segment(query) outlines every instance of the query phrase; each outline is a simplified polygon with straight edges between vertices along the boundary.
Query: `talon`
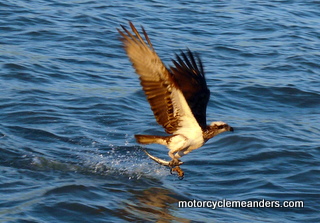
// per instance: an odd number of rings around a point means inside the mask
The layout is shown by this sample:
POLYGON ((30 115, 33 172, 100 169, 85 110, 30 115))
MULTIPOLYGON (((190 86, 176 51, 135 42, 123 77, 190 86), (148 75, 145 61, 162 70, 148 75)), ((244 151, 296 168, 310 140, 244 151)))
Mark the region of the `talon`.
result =
POLYGON ((184 178, 184 172, 179 166, 175 166, 175 167, 170 169, 170 173, 172 174, 172 172, 177 172, 178 176, 178 179, 181 180, 184 178))
POLYGON ((172 159, 169 163, 169 167, 171 167, 171 168, 179 166, 183 164, 183 162, 182 162, 178 159, 172 159))

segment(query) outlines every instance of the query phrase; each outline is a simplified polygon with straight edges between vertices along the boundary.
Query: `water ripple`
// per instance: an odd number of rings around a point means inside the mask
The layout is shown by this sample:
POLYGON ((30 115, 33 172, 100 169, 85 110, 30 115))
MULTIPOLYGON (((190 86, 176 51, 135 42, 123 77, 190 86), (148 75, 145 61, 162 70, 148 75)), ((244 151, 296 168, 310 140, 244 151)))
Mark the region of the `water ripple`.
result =
POLYGON ((0 163, 1 167, 0 184, 0 219, 7 222, 58 222, 79 221, 96 222, 139 221, 188 222, 192 221, 211 222, 275 222, 281 220, 285 222, 319 222, 317 196, 319 192, 319 142, 320 125, 318 116, 320 107, 319 72, 319 7, 316 1, 276 1, 264 2, 250 1, 244 2, 203 1, 167 2, 160 0, 144 2, 129 1, 117 2, 87 1, 0 1, 0 70, 0 163), (125 54, 116 29, 128 20, 133 21, 137 26, 144 25, 158 54, 169 67, 175 52, 187 47, 199 53, 202 58, 211 95, 208 107, 208 122, 219 120, 226 121, 235 128, 235 132, 220 135, 210 140, 202 148, 183 158, 185 178, 182 182, 166 168, 153 163, 143 152, 143 148, 162 158, 168 159, 166 147, 153 145, 142 147, 136 145, 133 134, 165 134, 156 122, 139 84, 139 80, 125 54), (177 208, 178 200, 205 200, 304 200, 305 208, 216 209, 204 208, 177 208))

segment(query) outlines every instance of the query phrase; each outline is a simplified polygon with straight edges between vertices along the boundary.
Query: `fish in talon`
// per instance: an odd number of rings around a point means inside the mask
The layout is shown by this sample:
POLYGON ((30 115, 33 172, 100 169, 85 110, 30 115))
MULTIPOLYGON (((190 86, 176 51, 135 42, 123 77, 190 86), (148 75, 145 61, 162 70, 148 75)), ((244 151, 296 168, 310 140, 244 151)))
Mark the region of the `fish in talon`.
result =
MULTIPOLYGON (((144 151, 148 156, 150 158, 161 165, 166 166, 170 166, 170 162, 172 161, 166 161, 157 157, 154 156, 149 153, 145 150, 144 151)), ((176 164, 178 165, 182 165, 184 163, 180 161, 176 164)))

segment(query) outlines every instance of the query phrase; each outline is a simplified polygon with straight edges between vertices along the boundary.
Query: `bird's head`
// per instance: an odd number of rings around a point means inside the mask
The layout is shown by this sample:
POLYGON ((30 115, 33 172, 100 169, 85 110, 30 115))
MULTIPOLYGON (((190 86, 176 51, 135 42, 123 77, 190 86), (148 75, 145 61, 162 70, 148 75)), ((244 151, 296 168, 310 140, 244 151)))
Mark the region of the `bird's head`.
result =
POLYGON ((213 122, 210 124, 210 128, 215 131, 216 131, 216 134, 215 135, 219 134, 226 131, 230 131, 232 132, 234 131, 233 127, 232 127, 225 123, 221 121, 215 121, 217 122, 213 122))

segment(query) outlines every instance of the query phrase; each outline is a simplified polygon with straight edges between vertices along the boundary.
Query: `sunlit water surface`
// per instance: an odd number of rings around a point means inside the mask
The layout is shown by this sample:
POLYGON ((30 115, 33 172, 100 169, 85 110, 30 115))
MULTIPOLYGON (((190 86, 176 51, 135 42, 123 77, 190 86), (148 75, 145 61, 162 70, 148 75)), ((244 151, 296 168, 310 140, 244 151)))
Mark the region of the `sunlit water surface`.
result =
POLYGON ((123 222, 127 221, 158 222, 319 222, 320 161, 320 85, 319 81, 320 69, 320 6, 318 1, 189 1, 178 2, 161 0, 149 1, 69 1, 29 1, 25 0, 15 1, 3 0, 0 4, 0 172, 0 222, 123 222), (181 181, 167 169, 149 160, 143 152, 144 147, 154 155, 167 159, 167 149, 160 146, 141 147, 135 143, 134 134, 163 134, 162 128, 157 125, 139 84, 138 78, 123 50, 116 29, 122 24, 127 25, 128 20, 145 27, 158 54, 169 67, 175 53, 187 47, 201 54, 211 95, 207 111, 209 122, 219 120, 227 122, 236 129, 234 133, 224 133, 211 140, 200 149, 183 158, 186 177, 181 181), (178 208, 178 200, 235 200, 248 201, 265 199, 278 201, 293 200, 304 201, 304 208, 178 208))

